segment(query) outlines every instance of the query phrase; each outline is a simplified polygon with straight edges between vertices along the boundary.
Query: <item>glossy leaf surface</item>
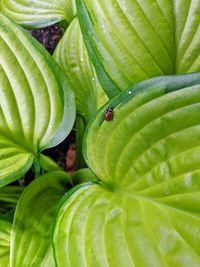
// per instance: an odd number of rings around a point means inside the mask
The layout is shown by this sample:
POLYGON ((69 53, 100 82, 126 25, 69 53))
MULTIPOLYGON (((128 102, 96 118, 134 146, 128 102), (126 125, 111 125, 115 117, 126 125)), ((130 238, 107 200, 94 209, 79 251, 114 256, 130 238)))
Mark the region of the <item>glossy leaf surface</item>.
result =
POLYGON ((162 1, 154 0, 145 0, 141 1, 131 0, 102 0, 104 1, 77 0, 77 10, 80 23, 87 49, 95 67, 99 79, 104 89, 107 93, 111 97, 117 94, 119 90, 123 90, 135 83, 156 76, 200 71, 200 30, 200 0, 190 0, 182 1, 178 0, 172 1, 166 0, 162 1))
POLYGON ((85 47, 77 18, 76 17, 70 25, 56 48, 54 53, 54 57, 56 61, 60 66, 66 75, 75 94, 77 107, 77 113, 87 122, 94 117, 97 107, 98 102, 102 89, 96 76, 95 71, 89 59, 88 54, 85 47))
POLYGON ((12 224, 10 222, 3 220, 0 219, 0 267, 9 267, 10 265, 9 256, 10 258, 10 237, 12 224))
POLYGON ((122 267, 178 266, 183 267, 200 265, 200 233, 199 229, 200 225, 199 207, 200 199, 200 115, 200 73, 156 78, 141 83, 129 90, 122 93, 100 110, 97 116, 88 127, 85 138, 85 157, 90 168, 100 179, 99 184, 86 184, 77 187, 68 192, 61 202, 56 219, 53 238, 56 260, 59 267, 67 266, 122 267), (113 108, 113 120, 105 120, 104 112, 108 108, 113 108))
POLYGON ((14 24, 4 15, 0 14, 0 116, 0 186, 8 183, 22 176, 31 166, 35 157, 45 148, 51 147, 56 145, 62 141, 72 129, 75 117, 75 107, 73 94, 70 89, 65 78, 60 71, 59 67, 52 60, 49 54, 34 40, 23 30, 14 24))
POLYGON ((69 24, 76 13, 76 8, 74 0, 59 0, 55 1, 47 0, 33 0, 35 1, 23 0, 18 1, 16 0, 1 0, 2 4, 2 11, 11 18, 19 24, 28 27, 34 27, 36 28, 48 26, 60 21, 66 20, 69 24))
POLYGON ((15 213, 11 238, 11 245, 12 249, 11 254, 11 266, 37 266, 46 267, 55 266, 52 248, 50 241, 50 228, 52 220, 55 214, 56 207, 59 201, 69 187, 71 187, 71 180, 68 175, 61 171, 59 172, 52 172, 40 177, 25 189, 17 205, 16 211, 15 213))

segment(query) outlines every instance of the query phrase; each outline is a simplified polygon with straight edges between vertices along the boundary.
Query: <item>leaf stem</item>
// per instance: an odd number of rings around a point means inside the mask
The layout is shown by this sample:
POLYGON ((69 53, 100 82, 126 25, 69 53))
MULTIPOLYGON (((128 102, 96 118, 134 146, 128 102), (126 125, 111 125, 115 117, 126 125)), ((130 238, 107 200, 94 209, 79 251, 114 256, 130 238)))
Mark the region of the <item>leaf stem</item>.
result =
POLYGON ((33 164, 34 168, 35 178, 39 177, 41 173, 41 169, 40 156, 40 152, 36 157, 33 164))

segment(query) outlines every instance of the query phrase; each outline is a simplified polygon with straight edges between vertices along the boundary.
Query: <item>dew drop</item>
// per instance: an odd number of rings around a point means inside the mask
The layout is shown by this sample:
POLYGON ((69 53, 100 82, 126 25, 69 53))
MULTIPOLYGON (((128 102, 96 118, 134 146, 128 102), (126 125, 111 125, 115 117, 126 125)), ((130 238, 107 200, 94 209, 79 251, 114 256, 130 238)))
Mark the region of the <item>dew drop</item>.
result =
POLYGON ((192 188, 192 177, 191 176, 187 176, 186 178, 185 176, 184 183, 185 187, 188 188, 192 188))
POLYGON ((105 35, 107 32, 107 28, 105 24, 103 24, 101 25, 102 29, 102 31, 105 35))
POLYGON ((169 186, 167 186, 164 190, 165 195, 167 196, 171 194, 169 186))

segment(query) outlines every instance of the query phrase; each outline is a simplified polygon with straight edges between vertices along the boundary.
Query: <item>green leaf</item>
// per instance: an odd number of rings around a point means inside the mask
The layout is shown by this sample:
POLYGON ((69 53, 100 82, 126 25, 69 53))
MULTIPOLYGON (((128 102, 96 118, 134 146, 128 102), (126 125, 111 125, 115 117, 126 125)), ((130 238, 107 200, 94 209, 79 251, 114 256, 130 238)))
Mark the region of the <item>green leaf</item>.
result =
POLYGON ((41 154, 40 156, 40 160, 41 168, 44 172, 57 171, 62 170, 62 169, 53 159, 48 156, 44 155, 41 154))
POLYGON ((31 37, 23 30, 14 24, 4 15, 0 14, 0 44, 1 48, 0 53, 0 167, 1 171, 0 176, 0 187, 24 175, 33 163, 33 161, 42 150, 56 145, 62 141, 72 129, 75 117, 75 111, 74 98, 66 79, 62 74, 59 68, 46 51, 31 37))
POLYGON ((48 26, 60 21, 67 21, 69 24, 75 16, 76 12, 75 0, 56 0, 58 1, 45 0, 41 1, 37 0, 32 1, 26 0, 19 0, 21 1, 13 0, 1 0, 2 4, 2 11, 7 15, 19 24, 27 27, 31 27, 38 28, 48 26))
POLYGON ((58 267, 70 266, 119 267, 123 266, 130 267, 175 266, 184 267, 191 266, 200 267, 200 227, 200 121, 200 73, 155 78, 141 83, 122 93, 112 100, 98 112, 97 117, 89 124, 86 132, 84 144, 85 158, 91 170, 100 179, 98 184, 82 184, 69 191, 63 198, 59 207, 54 226, 53 239, 55 255, 58 267), (104 112, 108 108, 113 108, 113 120, 105 120, 104 112))
POLYGON ((5 220, 0 220, 0 267, 9 267, 10 265, 10 259, 9 261, 10 255, 10 236, 12 224, 9 222, 5 220))
POLYGON ((199 30, 200 12, 200 0, 194 1, 188 0, 184 2, 179 0, 171 1, 146 0, 142 1, 106 0, 101 1, 77 0, 77 12, 86 46, 97 73, 99 79, 104 89, 110 98, 114 96, 120 91, 127 88, 133 84, 146 79, 157 76, 179 73, 196 72, 200 71, 200 34, 199 30))
POLYGON ((2 188, 0 188, 0 201, 16 204, 23 191, 26 188, 23 186, 6 186, 2 188))
POLYGON ((95 119, 89 126, 85 137, 84 148, 85 158, 88 165, 97 176, 105 183, 116 188, 130 188, 135 191, 166 181, 174 177, 198 170, 198 164, 199 142, 200 134, 199 130, 200 118, 199 114, 200 96, 200 73, 190 74, 155 78, 141 83, 122 93, 112 101, 108 102, 99 112, 95 119), (113 120, 109 121, 104 119, 105 110, 110 107, 113 108, 113 120))
POLYGON ((14 218, 13 227, 11 235, 11 266, 42 266, 55 266, 53 253, 50 241, 50 232, 52 219, 53 219, 58 202, 64 194, 67 189, 71 186, 71 180, 66 173, 59 171, 46 174, 40 177, 25 189, 17 205, 17 206, 14 218))
POLYGON ((64 72, 68 79, 75 95, 76 101, 77 111, 78 115, 82 117, 86 123, 92 118, 93 118, 97 109, 97 104, 98 98, 102 91, 103 91, 96 76, 95 71, 89 59, 88 54, 85 47, 77 18, 75 18, 68 28, 58 45, 54 53, 54 57, 56 61, 60 66, 64 72))
POLYGON ((81 168, 85 166, 85 164, 82 155, 82 142, 86 124, 95 116, 97 108, 102 105, 108 100, 96 76, 96 73, 89 59, 87 51, 85 47, 77 18, 75 18, 70 25, 56 48, 54 53, 54 57, 56 61, 60 66, 64 72, 66 76, 75 95, 77 112, 76 127, 76 167, 81 168))
MULTIPOLYGON (((81 186, 77 186, 73 191, 69 191, 63 199, 57 216, 53 236, 54 248, 57 265, 59 267, 87 266, 100 267, 119 267, 123 266, 130 267, 173 266, 185 267, 190 266, 198 267, 200 264, 200 253, 199 249, 200 239, 199 227, 200 223, 199 213, 174 207, 165 203, 160 202, 160 200, 143 196, 139 194, 132 195, 126 192, 112 192, 103 188, 99 185, 86 184, 81 186)), ((183 204, 183 197, 180 203, 183 204)), ((194 195, 199 196, 199 193, 194 195)))
POLYGON ((75 185, 91 181, 96 182, 98 181, 98 179, 92 171, 88 168, 82 168, 84 169, 80 169, 71 174, 71 178, 73 183, 73 185, 75 185))

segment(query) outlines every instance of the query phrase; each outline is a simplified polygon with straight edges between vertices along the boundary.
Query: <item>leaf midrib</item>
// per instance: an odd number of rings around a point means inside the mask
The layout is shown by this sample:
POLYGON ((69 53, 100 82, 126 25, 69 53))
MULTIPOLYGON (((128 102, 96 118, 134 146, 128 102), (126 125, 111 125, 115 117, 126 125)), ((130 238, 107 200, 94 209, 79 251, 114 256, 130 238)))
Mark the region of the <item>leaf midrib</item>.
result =
POLYGON ((37 155, 37 152, 39 151, 39 147, 37 150, 30 146, 32 145, 25 143, 23 139, 21 141, 20 138, 15 138, 12 134, 3 132, 4 131, 0 131, 0 139, 4 140, 12 145, 12 147, 16 148, 22 151, 22 152, 26 152, 30 153, 34 155, 37 155))

